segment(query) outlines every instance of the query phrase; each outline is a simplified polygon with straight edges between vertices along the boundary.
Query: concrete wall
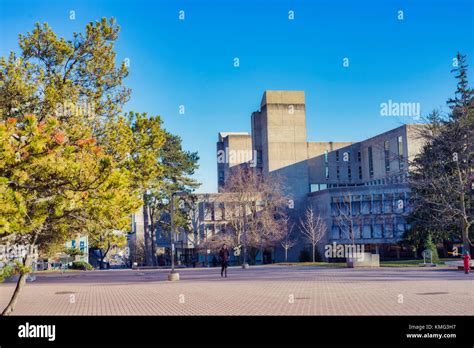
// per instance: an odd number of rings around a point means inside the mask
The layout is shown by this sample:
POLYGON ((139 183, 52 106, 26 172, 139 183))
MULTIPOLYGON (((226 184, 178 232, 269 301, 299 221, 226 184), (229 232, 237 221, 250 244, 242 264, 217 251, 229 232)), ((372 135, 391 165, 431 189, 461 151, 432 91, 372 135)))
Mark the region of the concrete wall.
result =
MULTIPOLYGON (((412 159, 419 150, 422 143, 417 136, 420 125, 405 125, 360 142, 307 142, 305 95, 303 91, 264 91, 259 110, 252 113, 251 117, 252 133, 243 139, 231 136, 220 136, 218 150, 226 147, 239 148, 247 148, 250 144, 258 160, 256 164, 266 178, 276 175, 281 177, 286 187, 286 193, 295 200, 295 217, 302 216, 307 206, 313 206, 316 211, 327 219, 328 229, 327 241, 322 241, 321 245, 332 240, 331 231, 333 223, 331 215, 331 198, 335 195, 351 194, 368 195, 380 194, 385 195, 406 193, 410 190, 406 184, 407 159, 412 159), (369 169, 369 147, 372 151, 373 174, 369 169), (400 162, 398 137, 402 137, 402 151, 403 157, 400 162), (323 190, 316 193, 310 193, 311 184, 323 190), (386 156, 385 142, 388 142, 388 155, 386 156), (389 161, 389 170, 387 170, 386 157, 389 161), (326 178, 326 166, 330 177, 326 178), (326 160, 325 151, 328 151, 326 160)), ((300 249, 308 244, 300 238, 300 244, 290 251, 290 260, 297 260, 300 249)), ((397 239, 377 238, 370 238, 370 241, 360 241, 366 243, 395 243, 397 239)), ((218 166, 219 170, 227 170, 226 175, 231 166, 218 166)), ((278 250, 277 255, 283 255, 278 250)))
POLYGON ((415 155, 419 153, 425 141, 421 136, 420 133, 422 125, 406 125, 405 129, 406 135, 408 140, 405 147, 406 151, 405 153, 408 154, 408 160, 411 161, 414 159, 415 155))
POLYGON ((406 180, 407 164, 407 159, 412 159, 415 154, 419 152, 422 142, 417 138, 418 126, 405 125, 363 141, 345 146, 341 143, 336 144, 333 151, 328 152, 326 161, 324 153, 324 143, 307 143, 312 154, 323 153, 308 159, 309 177, 310 184, 326 184, 330 187, 336 187, 342 185, 358 185, 367 184, 371 185, 402 182, 406 180), (385 142, 388 142, 388 153, 389 171, 386 170, 385 151, 385 142), (372 152, 373 172, 371 176, 369 163, 369 147, 372 152), (399 155, 398 141, 399 136, 402 140, 402 159, 399 155), (330 178, 326 178, 326 167, 328 168, 330 178), (349 160, 345 161, 346 154, 348 154, 349 160), (350 168, 350 176, 348 168, 350 168))
POLYGON ((217 154, 218 186, 218 191, 221 193, 227 179, 231 174, 232 168, 248 162, 254 160, 252 148, 252 136, 247 133, 232 133, 219 133, 219 138, 216 147, 217 154))
MULTIPOLYGON (((131 262, 139 262, 137 254, 138 251, 137 248, 142 248, 145 242, 145 232, 144 219, 143 206, 136 213, 132 215, 131 228, 131 232, 128 236, 128 243, 130 254, 130 258, 131 262)), ((139 252, 142 253, 142 251, 139 252)))
POLYGON ((285 193, 291 195, 295 201, 301 201, 309 191, 307 159, 307 152, 306 115, 304 91, 265 91, 261 104, 261 110, 252 114, 252 133, 261 135, 260 139, 255 136, 253 142, 256 150, 262 152, 262 170, 264 177, 268 178, 272 175, 278 175, 283 181, 286 189, 285 193))
POLYGON ((343 142, 329 142, 325 143, 320 143, 316 146, 312 143, 308 143, 308 146, 313 154, 321 151, 315 151, 315 146, 318 150, 322 150, 321 153, 313 157, 308 156, 309 180, 310 184, 336 184, 341 181, 350 182, 358 182, 358 173, 357 154, 359 150, 359 143, 343 142), (345 152, 349 153, 350 159, 349 161, 344 161, 344 154, 345 152), (350 181, 347 168, 350 166, 351 168, 351 179, 350 181), (329 178, 326 178, 326 167, 328 168, 329 178), (328 151, 327 156, 328 160, 326 164, 325 151, 328 151), (336 157, 336 151, 339 151, 339 161, 336 157), (339 166, 339 179, 337 179, 337 170, 339 166))
POLYGON ((335 233, 337 229, 334 216, 334 208, 330 207, 332 198, 339 197, 358 196, 362 197, 367 196, 381 195, 381 202, 380 211, 377 211, 376 204, 372 202, 370 207, 374 210, 369 213, 365 211, 357 215, 354 214, 354 224, 359 225, 366 224, 369 219, 372 225, 377 224, 382 221, 392 223, 394 228, 391 232, 388 228, 383 233, 379 233, 376 228, 373 228, 372 235, 367 234, 368 228, 360 230, 360 234, 355 232, 355 243, 367 245, 380 244, 394 244, 402 238, 401 224, 404 224, 403 228, 407 228, 405 219, 410 210, 408 195, 410 191, 408 184, 392 184, 388 185, 363 186, 334 188, 308 194, 307 205, 312 207, 317 215, 320 215, 325 221, 327 228, 327 233, 325 237, 319 244, 318 249, 323 256, 324 246, 333 242, 340 244, 350 244, 353 242, 344 235, 340 236, 335 233), (403 199, 403 205, 401 209, 398 208, 398 200, 403 199))

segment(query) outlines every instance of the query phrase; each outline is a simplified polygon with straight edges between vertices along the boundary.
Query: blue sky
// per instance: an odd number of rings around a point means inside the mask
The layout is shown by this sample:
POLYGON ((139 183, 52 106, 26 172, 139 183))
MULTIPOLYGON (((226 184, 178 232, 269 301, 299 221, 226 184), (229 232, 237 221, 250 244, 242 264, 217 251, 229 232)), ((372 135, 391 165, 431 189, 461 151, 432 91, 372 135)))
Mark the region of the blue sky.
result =
MULTIPOLYGON (((216 192, 216 162, 215 145, 218 131, 250 131, 250 113, 258 109, 263 91, 267 89, 304 90, 306 94, 308 133, 308 141, 361 140, 411 121, 405 117, 380 117, 380 103, 390 100, 401 102, 420 102, 423 115, 438 107, 445 107, 445 100, 454 93, 455 83, 450 72, 457 50, 467 54, 469 62, 474 66, 474 0, 439 0, 317 1, 278 0, 218 1, 192 0, 145 1, 141 0, 79 1, 52 0, 48 1, 0 0, 0 55, 5 55, 11 50, 18 51, 17 34, 31 31, 35 22, 48 22, 58 35, 70 38, 73 31, 82 31, 88 21, 114 16, 122 29, 117 46, 118 59, 130 59, 130 75, 124 83, 134 91, 126 109, 161 115, 168 130, 181 136, 186 149, 199 152, 201 159, 196 178, 203 183, 200 192, 216 192), (185 10, 185 21, 179 21, 179 10, 185 10), (342 67, 344 57, 349 58, 349 67, 342 67), (185 115, 179 114, 179 105, 185 105, 185 115), (294 11, 294 20, 287 19, 289 10, 294 11), (403 11, 404 20, 397 19, 399 9, 403 11), (240 67, 234 68, 235 57, 240 59, 240 67), (69 18, 71 10, 75 11, 75 21, 69 18)), ((469 75, 472 82, 474 76, 472 70, 469 75)))

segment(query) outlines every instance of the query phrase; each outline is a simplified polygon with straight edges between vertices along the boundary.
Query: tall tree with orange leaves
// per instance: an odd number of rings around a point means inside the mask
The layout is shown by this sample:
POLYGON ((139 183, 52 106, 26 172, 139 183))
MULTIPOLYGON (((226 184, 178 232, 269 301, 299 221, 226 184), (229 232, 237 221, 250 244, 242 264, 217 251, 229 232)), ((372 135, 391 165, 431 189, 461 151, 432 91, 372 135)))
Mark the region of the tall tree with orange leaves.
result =
MULTIPOLYGON (((36 24, 33 31, 19 37, 20 54, 11 53, 7 58, 0 58, 0 244, 8 243, 16 247, 27 244, 28 249, 46 253, 79 233, 102 237, 111 235, 111 231, 128 229, 130 216, 142 204, 143 194, 150 181, 161 175, 163 168, 158 155, 165 141, 165 134, 160 117, 149 116, 145 113, 122 114, 123 105, 129 98, 131 91, 122 84, 129 71, 124 63, 116 64, 114 46, 120 29, 112 18, 109 22, 105 19, 87 24, 85 33, 74 33, 72 39, 58 38, 47 24, 36 24)), ((22 255, 21 261, 0 270, 0 279, 15 273, 20 275, 11 299, 1 314, 8 315, 13 311, 21 290, 31 269, 32 253, 28 252, 22 255)))

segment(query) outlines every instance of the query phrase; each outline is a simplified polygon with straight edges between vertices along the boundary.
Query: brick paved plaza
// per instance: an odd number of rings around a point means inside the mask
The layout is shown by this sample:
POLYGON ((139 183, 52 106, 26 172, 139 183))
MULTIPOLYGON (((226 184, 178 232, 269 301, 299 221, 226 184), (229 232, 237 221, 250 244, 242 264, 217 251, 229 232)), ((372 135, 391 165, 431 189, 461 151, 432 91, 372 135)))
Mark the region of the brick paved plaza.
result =
MULTIPOLYGON (((222 279, 217 268, 205 269, 180 269, 181 279, 178 283, 166 281, 168 270, 113 270, 42 274, 37 276, 35 282, 28 282, 22 292, 14 314, 19 315, 453 315, 474 314, 474 274, 465 275, 461 272, 442 268, 399 268, 355 269, 273 265, 269 266, 256 266, 246 270, 235 267, 229 269, 229 277, 222 279)), ((0 305, 3 309, 14 287, 12 282, 0 283, 0 305)))

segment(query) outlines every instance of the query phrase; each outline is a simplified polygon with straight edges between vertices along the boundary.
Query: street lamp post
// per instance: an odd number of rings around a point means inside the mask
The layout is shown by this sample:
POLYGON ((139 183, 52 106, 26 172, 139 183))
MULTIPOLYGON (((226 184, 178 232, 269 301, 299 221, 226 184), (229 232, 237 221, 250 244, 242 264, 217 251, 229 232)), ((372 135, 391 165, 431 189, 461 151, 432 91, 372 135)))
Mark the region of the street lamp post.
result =
POLYGON ((247 269, 249 268, 249 264, 247 262, 247 230, 246 226, 247 222, 246 215, 246 210, 247 206, 245 203, 243 212, 244 216, 243 215, 244 220, 243 229, 244 227, 243 234, 243 239, 244 243, 243 248, 243 261, 242 268, 247 269))
POLYGON ((171 281, 178 281, 180 278, 179 274, 175 269, 175 264, 174 260, 175 256, 175 241, 174 237, 175 237, 174 215, 174 195, 179 196, 185 194, 186 194, 186 192, 180 191, 176 192, 173 192, 171 196, 170 216, 171 222, 171 271, 168 275, 168 280, 171 281))

